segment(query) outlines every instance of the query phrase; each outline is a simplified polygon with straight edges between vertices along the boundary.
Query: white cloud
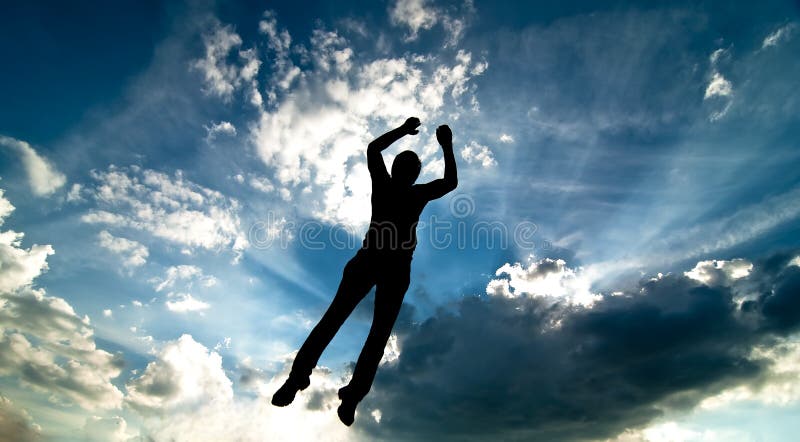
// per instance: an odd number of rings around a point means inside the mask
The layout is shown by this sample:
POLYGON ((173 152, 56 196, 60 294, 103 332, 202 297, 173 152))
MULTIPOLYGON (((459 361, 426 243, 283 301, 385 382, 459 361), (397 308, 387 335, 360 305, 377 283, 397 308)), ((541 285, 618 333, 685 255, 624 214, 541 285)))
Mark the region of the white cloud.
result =
MULTIPOLYGON (((197 441, 238 440, 247 441, 276 440, 330 440, 335 441, 358 440, 364 437, 359 428, 349 428, 342 425, 337 416, 336 409, 339 403, 337 392, 342 380, 327 368, 317 367, 312 371, 310 388, 298 393, 293 404, 284 408, 273 407, 269 402, 272 395, 284 381, 291 366, 291 361, 286 361, 278 374, 271 378, 245 357, 238 365, 240 385, 246 389, 254 391, 257 396, 227 396, 227 390, 216 388, 207 388, 197 381, 184 382, 198 392, 198 397, 186 399, 181 404, 150 408, 145 411, 171 410, 169 421, 154 417, 145 421, 145 433, 156 440, 188 440, 197 441)), ((167 364, 159 360, 159 370, 152 370, 153 375, 157 375, 162 386, 174 386, 188 369, 178 366, 188 365, 190 361, 169 364, 175 367, 167 371, 167 364)), ((217 369, 217 364, 198 356, 191 362, 202 367, 212 366, 215 376, 207 376, 216 379, 216 384, 225 383, 224 372, 217 369)), ((369 418, 372 411, 362 404, 357 413, 357 419, 369 418)), ((173 359, 190 359, 182 356, 173 359)), ((180 395, 175 388, 173 395, 180 395)), ((197 350, 190 353, 201 353, 197 350)))
POLYGON ((185 410, 205 404, 218 403, 229 404, 233 397, 232 383, 228 378, 222 366, 222 359, 218 353, 209 350, 201 344, 195 341, 191 335, 184 334, 178 340, 169 342, 160 350, 155 361, 149 363, 140 376, 131 379, 126 385, 127 393, 124 401, 132 407, 145 413, 153 413, 185 410))
MULTIPOLYGON (((485 71, 485 63, 474 63, 470 54, 462 51, 457 53, 454 65, 449 66, 436 59, 411 55, 401 58, 357 59, 344 38, 335 33, 317 29, 313 32, 311 48, 308 52, 312 66, 300 71, 301 80, 283 86, 278 73, 270 86, 272 107, 264 109, 250 134, 258 154, 273 174, 268 181, 251 180, 250 184, 260 190, 275 193, 283 199, 292 201, 309 215, 327 222, 339 222, 352 226, 365 224, 369 218, 369 177, 365 163, 365 147, 378 134, 414 115, 424 119, 436 116, 447 100, 462 102, 472 91, 469 80, 485 71)), ((290 36, 284 31, 279 32, 273 16, 262 23, 262 31, 269 35, 275 58, 275 63, 288 72, 294 65, 287 55, 290 36)), ((405 140, 400 147, 412 147, 417 140, 405 140)))
POLYGON ((565 260, 545 258, 538 261, 531 261, 527 267, 520 263, 506 263, 495 272, 496 276, 507 275, 507 278, 500 278, 491 280, 486 287, 486 293, 491 296, 501 296, 512 298, 527 296, 550 299, 556 302, 564 302, 589 306, 603 297, 591 292, 591 279, 582 268, 567 268, 565 260))
POLYGON ((19 154, 28 177, 30 187, 35 195, 40 196, 46 196, 50 195, 63 186, 66 182, 66 177, 61 173, 46 159, 41 156, 26 142, 9 137, 0 135, 0 144, 9 148, 15 151, 19 154))
POLYGON ((732 281, 748 276, 753 268, 753 264, 747 260, 741 259, 735 259, 731 260, 710 260, 698 262, 693 269, 684 273, 684 275, 697 281, 707 285, 724 285, 729 286, 732 281))
POLYGON ((512 136, 508 134, 502 133, 499 138, 499 141, 507 144, 514 143, 515 140, 514 140, 513 136, 512 136))
POLYGON ((762 49, 776 46, 780 43, 789 39, 792 35, 797 27, 796 23, 789 23, 779 28, 763 39, 762 45, 762 49))
POLYGON ((481 167, 486 168, 498 165, 494 158, 493 153, 489 148, 474 141, 472 141, 461 150, 461 157, 470 164, 475 163, 480 165, 481 167))
POLYGON ((257 107, 263 105, 263 99, 257 87, 257 76, 261 63, 254 48, 239 50, 236 57, 240 63, 229 62, 231 52, 241 47, 242 43, 241 37, 235 33, 232 26, 222 26, 218 21, 213 20, 212 29, 207 33, 203 35, 205 50, 205 57, 194 61, 192 67, 200 71, 203 75, 205 93, 216 96, 227 102, 233 98, 233 93, 238 89, 243 88, 247 90, 249 103, 257 107))
POLYGON ((83 435, 86 441, 99 442, 125 442, 135 437, 136 435, 128 432, 127 422, 123 417, 117 416, 109 417, 91 416, 87 418, 83 428, 83 435))
MULTIPOLYGON (((35 278, 47 268, 46 257, 54 253, 51 246, 34 246, 27 250, 18 247, 23 233, 7 231, 0 233, 0 318, 0 375, 17 376, 33 387, 71 400, 85 408, 115 408, 121 403, 122 394, 110 381, 120 374, 121 360, 117 356, 96 348, 88 317, 80 318, 63 298, 47 296, 43 290, 29 288, 35 278)), ((1 207, 11 206, 0 191, 1 207)))
POLYGON ((123 395, 110 381, 119 375, 122 365, 121 357, 96 348, 88 317, 79 317, 64 299, 45 295, 44 290, 22 289, 14 293, 0 294, 0 367, 0 374, 20 377, 22 381, 37 389, 71 400, 84 408, 90 409, 119 407, 123 395))
POLYGON ((251 176, 249 182, 250 186, 255 189, 264 193, 270 193, 276 189, 269 179, 265 177, 251 176))
POLYGON ((69 202, 74 202, 83 201, 83 198, 81 194, 83 190, 83 186, 78 183, 74 183, 67 194, 66 200, 69 202))
POLYGON ((141 266, 146 263, 149 253, 147 248, 142 244, 136 241, 114 236, 104 229, 98 235, 99 245, 104 248, 119 255, 123 258, 123 265, 129 269, 141 266))
MULTIPOLYGON (((47 257, 55 252, 51 245, 34 245, 27 249, 22 248, 21 243, 25 234, 9 230, 0 232, 0 292, 10 292, 30 284, 33 280, 48 268, 47 257)), ((4 190, 0 188, 0 226, 4 221, 13 211, 14 207, 4 196, 4 190)))
POLYGON ((715 71, 705 91, 704 99, 708 99, 716 96, 729 97, 733 92, 731 83, 727 80, 719 73, 715 71))
POLYGON ((408 41, 417 39, 419 31, 431 29, 439 20, 438 13, 435 8, 427 4, 426 0, 397 0, 390 12, 390 18, 393 24, 405 25, 409 29, 409 33, 406 38, 408 41))
POLYGON ((166 289, 175 287, 178 282, 182 283, 181 287, 187 290, 193 288, 194 283, 198 283, 204 287, 210 287, 216 285, 217 279, 213 276, 204 274, 203 270, 199 267, 192 265, 180 265, 176 266, 171 266, 166 269, 164 278, 155 278, 150 280, 154 285, 155 291, 160 292, 166 289))
POLYGON ((723 118, 730 109, 733 103, 733 96, 734 92, 732 83, 728 80, 719 72, 718 67, 721 61, 730 57, 729 51, 724 48, 719 48, 712 52, 709 58, 711 69, 709 82, 704 93, 704 101, 710 101, 713 107, 708 119, 713 122, 717 121, 723 118))
POLYGON ((201 312, 210 308, 210 304, 199 300, 195 298, 190 294, 182 293, 170 293, 169 296, 175 299, 166 301, 165 306, 171 311, 179 313, 183 313, 200 311, 201 312))
POLYGON ((215 22, 212 31, 203 36, 205 47, 205 57, 194 62, 193 66, 203 74, 205 83, 205 92, 211 95, 215 95, 227 101, 231 99, 234 91, 241 83, 240 70, 236 65, 228 64, 226 60, 230 51, 242 45, 242 39, 233 30, 232 26, 221 26, 215 22))
POLYGON ((463 36, 469 22, 475 11, 472 0, 465 1, 459 6, 451 5, 446 8, 440 8, 433 5, 426 0, 396 0, 394 4, 389 10, 390 20, 393 25, 406 27, 408 31, 404 38, 407 42, 417 40, 420 31, 429 30, 440 22, 445 32, 445 39, 443 47, 455 47, 463 36))
POLYGON ((237 132, 235 126, 231 123, 227 121, 221 121, 217 123, 212 123, 211 126, 204 126, 207 133, 206 138, 207 142, 213 141, 220 134, 231 136, 236 136, 237 132))
POLYGON ((228 198, 216 191, 200 186, 185 179, 180 171, 171 176, 151 170, 143 170, 137 167, 121 168, 110 166, 107 172, 92 171, 92 176, 97 183, 90 193, 99 206, 81 217, 84 222, 106 224, 112 227, 127 227, 147 232, 155 236, 186 247, 190 251, 199 248, 215 251, 232 250, 238 257, 247 245, 246 235, 241 230, 238 214, 239 204, 236 200, 228 198))

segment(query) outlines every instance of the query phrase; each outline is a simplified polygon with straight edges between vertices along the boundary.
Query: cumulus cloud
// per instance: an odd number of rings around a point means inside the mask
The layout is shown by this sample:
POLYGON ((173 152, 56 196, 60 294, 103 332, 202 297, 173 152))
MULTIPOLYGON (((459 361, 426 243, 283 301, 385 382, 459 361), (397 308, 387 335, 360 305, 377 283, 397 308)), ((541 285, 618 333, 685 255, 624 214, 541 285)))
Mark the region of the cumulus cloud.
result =
MULTIPOLYGON (((10 292, 27 285, 31 284, 34 279, 47 269, 47 257, 55 252, 51 245, 34 245, 27 249, 23 248, 21 243, 25 233, 8 230, 0 232, 0 292, 10 292)), ((4 197, 4 190, 0 188, 0 227, 5 220, 15 209, 9 200, 4 197)))
POLYGON ((511 135, 503 133, 503 134, 500 135, 499 140, 500 142, 508 144, 513 143, 514 143, 514 139, 511 135))
POLYGON ((101 442, 125 442, 135 437, 135 434, 129 433, 128 429, 127 422, 123 417, 117 416, 109 417, 91 416, 87 418, 83 428, 83 435, 86 441, 101 442))
POLYGON ((149 253, 148 249, 142 244, 136 241, 112 235, 108 231, 104 230, 98 234, 99 245, 104 248, 121 256, 123 260, 123 265, 129 269, 141 266, 146 263, 149 253))
POLYGON ((336 393, 342 382, 326 368, 318 367, 313 370, 310 387, 298 394, 293 404, 285 408, 277 408, 269 404, 270 397, 280 386, 288 374, 291 364, 286 360, 277 376, 271 377, 246 358, 238 366, 239 382, 245 391, 252 391, 257 395, 234 395, 231 381, 222 366, 222 359, 217 353, 196 342, 190 335, 184 335, 180 339, 167 343, 141 375, 128 382, 129 395, 126 399, 130 405, 144 415, 142 434, 155 440, 212 441, 233 439, 244 441, 279 440, 348 440, 357 439, 361 436, 359 428, 348 428, 340 424, 335 411, 339 401, 336 393), (170 417, 167 421, 158 416, 167 411, 170 417))
MULTIPOLYGON (((291 201, 304 211, 303 215, 329 222, 360 225, 369 220, 369 178, 364 157, 365 146, 380 132, 412 115, 425 119, 437 115, 447 101, 474 103, 472 79, 486 70, 486 62, 474 62, 471 53, 459 50, 452 65, 443 60, 411 54, 401 58, 360 59, 348 45, 347 40, 335 32, 319 29, 313 31, 309 48, 293 43, 288 31, 280 29, 274 14, 268 13, 260 24, 260 32, 266 36, 275 73, 266 84, 268 101, 251 130, 250 136, 258 154, 273 174, 270 181, 250 180, 253 187, 291 201), (294 52, 306 54, 297 64, 290 54, 294 52)), ((434 161, 437 152, 424 150, 422 161, 434 161)), ((407 140, 403 146, 409 147, 415 140, 407 140)))
POLYGON ((489 148, 474 141, 472 141, 461 150, 461 157, 470 164, 477 164, 484 168, 491 167, 497 165, 497 162, 494 158, 493 152, 489 148))
POLYGON ((43 440, 41 433, 41 427, 35 423, 27 412, 23 409, 17 409, 10 399, 0 395, 0 441, 5 442, 30 442, 43 440))
POLYGON ((18 376, 24 383, 42 391, 68 399, 87 409, 101 409, 116 408, 121 404, 122 394, 110 381, 120 374, 123 363, 120 355, 107 352, 96 347, 88 317, 79 317, 63 298, 47 296, 44 291, 25 288, 12 293, 3 293, 0 298, 0 374, 8 376, 18 376))
POLYGON ((390 18, 392 22, 397 25, 404 25, 409 29, 409 33, 406 37, 408 41, 417 39, 419 31, 431 29, 439 20, 438 13, 435 8, 430 5, 424 0, 397 0, 390 12, 390 18))
MULTIPOLYGON (((122 400, 122 394, 110 381, 119 375, 122 365, 121 356, 96 348, 94 340, 94 332, 87 317, 78 316, 67 301, 58 297, 48 296, 43 289, 31 288, 32 281, 47 268, 47 256, 53 254, 53 249, 50 245, 34 246, 27 250, 20 248, 21 233, 6 231, 0 233, 0 375, 19 377, 22 381, 38 390, 47 392, 59 398, 65 398, 87 409, 118 407, 122 400)), ((0 192, 0 206, 7 216, 13 208, 0 192)))
POLYGON ((179 313, 196 312, 201 312, 210 308, 210 304, 196 298, 191 294, 187 292, 197 287, 202 288, 206 288, 211 287, 217 284, 217 279, 213 276, 204 274, 202 269, 193 265, 178 265, 167 268, 163 278, 153 278, 149 281, 154 284, 154 289, 158 292, 169 290, 167 294, 167 300, 165 304, 168 310, 179 313))
POLYGON ((171 299, 166 301, 165 306, 171 311, 179 313, 193 312, 207 310, 211 305, 195 298, 191 294, 185 293, 170 293, 169 296, 171 299))
MULTIPOLYGON (((51 246, 35 246, 27 250, 19 248, 22 233, 7 231, 0 233, 0 330, 0 375, 19 377, 25 384, 50 393, 59 398, 66 398, 88 409, 118 407, 123 395, 110 381, 120 374, 122 363, 121 357, 96 348, 88 316, 81 318, 63 298, 47 296, 44 290, 31 288, 33 281, 47 266, 46 257, 54 253, 51 246)), ((0 193, 0 205, 7 215, 14 208, 0 193)))
POLYGON ((693 269, 684 273, 688 277, 702 283, 710 286, 719 285, 729 285, 736 280, 748 276, 753 267, 752 263, 743 259, 735 259, 733 260, 710 260, 698 262, 693 269))
POLYGON ((230 136, 236 136, 237 132, 235 126, 231 123, 227 121, 221 121, 217 123, 212 123, 211 126, 204 126, 207 133, 206 137, 206 141, 210 142, 217 138, 218 135, 222 134, 230 136))
POLYGON ((719 73, 715 72, 712 76, 706 89, 704 95, 704 99, 708 99, 716 96, 727 97, 731 95, 733 91, 731 83, 727 80, 719 73))
POLYGON ((451 47, 456 45, 463 36, 469 20, 475 11, 472 1, 465 1, 458 12, 454 6, 447 9, 437 7, 426 0, 397 0, 389 10, 390 20, 393 25, 405 27, 408 31, 405 37, 406 42, 417 40, 420 31, 429 30, 440 22, 446 33, 443 47, 451 47))
POLYGON ((127 404, 145 413, 191 409, 205 404, 218 403, 229 403, 233 397, 232 384, 225 373, 220 355, 195 341, 191 335, 184 334, 179 339, 166 343, 157 356, 156 360, 149 363, 141 375, 130 380, 126 385, 127 393, 125 400, 127 404))
MULTIPOLYGON (((234 91, 246 85, 250 93, 249 99, 251 103, 257 106, 261 104, 262 98, 257 88, 255 79, 261 63, 254 48, 239 50, 242 44, 242 38, 234 31, 232 26, 224 26, 214 20, 210 30, 203 35, 205 50, 204 58, 194 61, 192 66, 202 73, 205 87, 204 92, 227 101, 231 101, 234 91), (232 51, 237 51, 236 55, 240 63, 230 63, 228 59, 232 51)), ((223 127, 227 130, 231 129, 223 127)))
MULTIPOLYGON (((711 286, 679 273, 643 279, 636 287, 605 293, 589 307, 535 296, 509 296, 467 297, 458 303, 454 312, 444 310, 419 325, 405 329, 400 336, 402 351, 397 361, 379 371, 374 387, 364 406, 382 410, 380 424, 370 422, 366 429, 380 435, 390 431, 400 439, 437 435, 477 441, 488 436, 511 440, 567 440, 612 438, 630 429, 643 428, 666 413, 690 409, 710 398, 744 385, 758 391, 764 384, 786 389, 786 382, 797 387, 795 357, 781 358, 781 343, 800 329, 800 268, 791 264, 798 253, 787 253, 752 261, 752 269, 740 261, 718 264, 700 264, 700 269, 715 269, 735 277, 714 279, 711 286), (749 301, 736 302, 735 292, 749 291, 754 294, 749 301)), ((511 265, 507 270, 525 283, 564 270, 558 261, 540 261, 532 268, 511 265)))
POLYGON ((34 194, 38 196, 49 196, 64 185, 66 182, 66 177, 60 172, 55 167, 51 162, 41 156, 26 142, 9 137, 0 135, 0 145, 4 146, 16 152, 20 157, 29 180, 29 184, 34 194))
POLYGON ((215 251, 230 250, 238 257, 248 244, 245 234, 241 229, 238 213, 239 203, 235 199, 227 198, 219 192, 203 187, 185 179, 180 171, 171 176, 166 174, 133 166, 129 168, 121 168, 111 165, 107 171, 93 171, 92 176, 96 182, 90 193, 98 206, 81 217, 85 223, 105 224, 112 228, 129 228, 147 232, 154 236, 185 247, 190 251, 198 248, 215 251))
POLYGON ((599 294, 592 293, 590 289, 591 280, 584 272, 582 268, 571 268, 567 266, 565 260, 545 258, 537 261, 531 261, 527 267, 520 263, 506 263, 497 270, 495 274, 500 277, 506 274, 507 278, 492 279, 487 285, 486 293, 491 296, 503 296, 509 298, 516 298, 524 296, 538 297, 560 302, 590 306, 596 301, 602 298, 599 294))

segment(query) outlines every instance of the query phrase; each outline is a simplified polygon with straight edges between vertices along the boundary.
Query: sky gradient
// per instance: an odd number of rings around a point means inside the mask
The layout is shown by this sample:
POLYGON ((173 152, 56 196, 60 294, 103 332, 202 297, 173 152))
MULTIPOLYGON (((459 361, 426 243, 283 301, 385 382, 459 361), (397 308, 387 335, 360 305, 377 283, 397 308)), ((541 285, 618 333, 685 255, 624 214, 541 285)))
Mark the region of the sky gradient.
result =
POLYGON ((800 401, 800 112, 800 8, 796 1, 734 2, 568 2, 546 5, 522 2, 394 0, 374 2, 135 2, 64 5, 41 2, 8 4, 0 19, 0 262, 0 434, 15 440, 453 440, 776 441, 794 438, 800 401), (360 245, 370 214, 366 144, 412 115, 421 119, 420 133, 383 152, 387 164, 403 149, 413 149, 423 161, 420 182, 442 177, 443 160, 433 132, 440 123, 452 127, 460 187, 424 209, 405 302, 370 394, 359 407, 353 427, 342 426, 336 415, 336 390, 346 382, 370 325, 372 294, 358 307, 321 359, 309 388, 284 410, 268 403, 288 372, 294 353, 332 300, 344 265, 360 245))

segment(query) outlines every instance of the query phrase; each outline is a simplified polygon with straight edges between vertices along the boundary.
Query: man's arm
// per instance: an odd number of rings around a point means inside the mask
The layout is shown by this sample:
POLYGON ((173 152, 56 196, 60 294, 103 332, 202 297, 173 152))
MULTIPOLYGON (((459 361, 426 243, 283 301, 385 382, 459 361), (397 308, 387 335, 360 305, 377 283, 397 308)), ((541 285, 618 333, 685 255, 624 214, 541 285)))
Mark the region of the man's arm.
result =
POLYGON ((418 187, 423 196, 428 201, 443 197, 454 190, 458 184, 458 174, 456 171, 456 158, 453 152, 453 133, 448 126, 445 124, 436 129, 436 138, 442 148, 442 152, 444 155, 444 178, 440 178, 429 183, 421 184, 418 187))
POLYGON ((368 168, 373 179, 389 179, 389 175, 382 157, 381 152, 386 149, 393 143, 406 135, 415 135, 419 133, 417 129, 421 124, 419 119, 415 117, 410 117, 401 126, 390 131, 382 135, 370 143, 367 150, 368 168))
POLYGON ((442 148, 444 159, 444 178, 435 180, 418 186, 424 197, 428 200, 438 199, 456 188, 458 184, 456 164, 453 150, 452 135, 450 128, 446 125, 442 125, 436 130, 437 140, 442 148))

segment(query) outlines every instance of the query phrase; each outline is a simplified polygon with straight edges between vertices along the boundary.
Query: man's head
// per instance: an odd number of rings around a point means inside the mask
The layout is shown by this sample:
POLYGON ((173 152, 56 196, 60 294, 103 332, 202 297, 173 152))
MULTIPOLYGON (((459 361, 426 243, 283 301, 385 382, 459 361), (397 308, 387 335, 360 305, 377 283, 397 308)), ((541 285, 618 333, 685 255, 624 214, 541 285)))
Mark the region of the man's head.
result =
POLYGON ((419 175, 421 168, 421 162, 418 156, 412 151, 403 151, 396 156, 392 165, 391 175, 393 181, 401 185, 412 186, 419 175))

